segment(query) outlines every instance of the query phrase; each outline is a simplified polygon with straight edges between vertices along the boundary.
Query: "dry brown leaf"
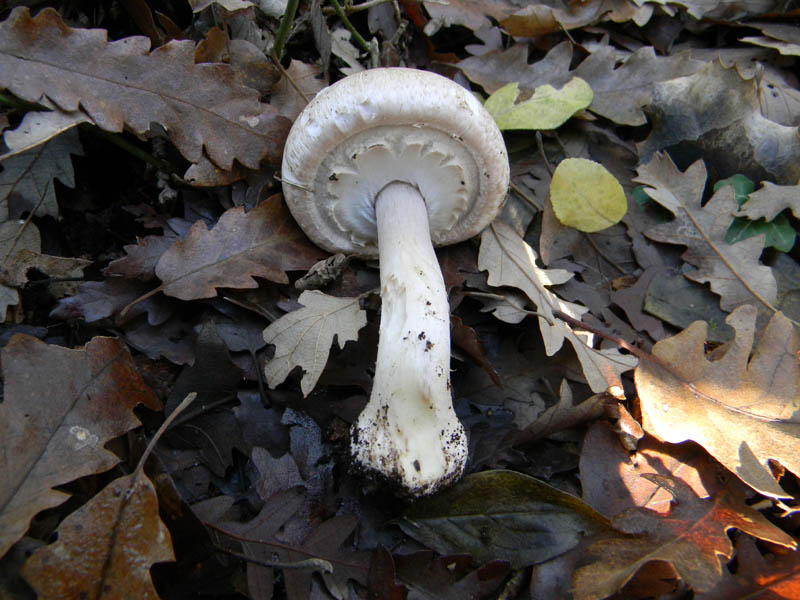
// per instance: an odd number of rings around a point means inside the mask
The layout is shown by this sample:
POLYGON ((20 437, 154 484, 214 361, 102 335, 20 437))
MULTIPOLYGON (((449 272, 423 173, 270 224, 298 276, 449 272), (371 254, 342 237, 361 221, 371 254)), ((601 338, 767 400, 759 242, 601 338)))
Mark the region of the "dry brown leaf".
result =
POLYGON ((763 235, 751 237, 734 244, 728 244, 724 239, 737 207, 732 186, 723 186, 705 205, 701 205, 706 181, 706 169, 702 161, 697 161, 682 174, 667 154, 657 154, 650 162, 638 168, 638 176, 633 180, 648 186, 644 189, 648 195, 675 215, 675 220, 654 227, 645 232, 646 236, 657 241, 688 246, 681 258, 698 269, 685 273, 688 278, 701 283, 710 283, 711 290, 721 297, 720 305, 723 310, 729 311, 745 303, 757 300, 772 310, 777 291, 777 285, 771 269, 760 263, 759 259, 763 246, 763 235))
POLYGON ((52 346, 26 335, 15 335, 2 352, 2 366, 5 383, 4 400, 0 405, 0 437, 5 446, 0 455, 0 557, 17 540, 24 535, 33 516, 40 511, 63 503, 70 495, 52 488, 83 476, 107 470, 119 462, 118 456, 104 449, 104 443, 141 424, 131 410, 140 403, 154 410, 160 409, 160 402, 137 373, 132 359, 123 345, 115 339, 96 337, 83 348, 75 350, 52 346))
POLYGON ((243 207, 228 209, 210 231, 202 220, 194 223, 184 240, 176 241, 160 258, 155 269, 156 276, 164 282, 159 289, 168 295, 184 300, 216 297, 218 287, 243 288, 255 288, 259 285, 253 277, 260 277, 280 283, 288 283, 287 270, 306 270, 324 256, 323 252, 311 244, 293 220, 280 195, 274 195, 246 214, 243 207))
POLYGON ((615 593, 643 566, 653 561, 665 561, 671 563, 684 581, 696 592, 709 591, 722 580, 722 558, 730 558, 733 552, 732 544, 727 534, 728 530, 735 528, 757 537, 790 547, 796 547, 792 538, 765 521, 755 523, 748 517, 739 513, 739 500, 721 492, 710 500, 699 499, 690 487, 681 481, 660 475, 646 475, 647 478, 668 490, 674 498, 672 509, 666 516, 644 508, 632 508, 618 515, 612 522, 615 529, 634 536, 603 539, 590 546, 589 553, 596 561, 577 570, 574 576, 574 600, 591 600, 604 598, 615 593))
POLYGON ((158 500, 152 482, 143 473, 137 478, 135 474, 116 479, 90 500, 66 518, 58 527, 58 541, 35 551, 22 567, 22 574, 41 599, 88 598, 127 598, 156 599, 158 596, 151 580, 149 570, 153 563, 174 560, 170 533, 159 517, 158 500))
POLYGON ((758 87, 755 75, 748 79, 742 77, 736 67, 726 68, 716 60, 708 63, 693 75, 654 84, 652 103, 648 109, 653 125, 651 135, 637 146, 642 163, 648 161, 655 152, 679 143, 694 156, 702 155, 721 178, 736 173, 742 173, 755 180, 775 178, 777 184, 795 184, 800 178, 800 137, 796 128, 778 124, 762 116, 758 87))
MULTIPOLYGON (((3 140, 9 150, 4 154, 0 155, 0 161, 5 161, 10 157, 30 150, 72 129, 82 123, 91 123, 91 120, 81 111, 69 112, 62 111, 44 99, 38 103, 52 109, 48 111, 33 111, 27 112, 16 129, 8 130, 3 133, 3 140)), ((80 143, 77 137, 73 133, 74 141, 70 142, 80 148, 80 143)), ((70 179, 72 178, 71 164, 69 167, 70 179)), ((72 150, 73 155, 83 153, 72 150)))
POLYGON ((579 28, 599 21, 610 20, 617 22, 634 20, 640 25, 645 25, 652 13, 652 8, 639 6, 627 0, 591 0, 577 5, 557 0, 546 0, 526 6, 512 15, 500 19, 500 23, 510 35, 518 37, 528 37, 545 35, 559 31, 579 28))
POLYGON ((366 312, 360 309, 358 298, 337 298, 314 290, 302 292, 298 302, 304 306, 287 314, 271 324, 264 331, 265 342, 276 345, 275 355, 266 365, 265 372, 268 383, 272 388, 284 381, 291 371, 299 366, 304 372, 301 381, 301 391, 307 396, 313 389, 325 366, 335 336, 340 348, 344 347, 345 342, 358 340, 358 330, 366 325, 366 312))
POLYGON ((561 269, 542 269, 536 266, 536 255, 533 249, 507 225, 496 222, 483 232, 477 267, 489 271, 488 284, 494 286, 511 286, 522 290, 535 305, 540 315, 538 319, 547 354, 551 356, 561 348, 565 339, 571 343, 580 361, 583 372, 589 386, 596 392, 604 391, 612 386, 621 386, 619 378, 620 374, 635 367, 636 360, 633 356, 621 354, 617 349, 598 350, 591 347, 590 337, 586 336, 587 342, 562 321, 553 316, 553 310, 561 311, 579 320, 586 311, 585 307, 563 300, 545 287, 565 283, 573 274, 561 269))
MULTIPOLYGON (((59 213, 56 199, 54 179, 58 179, 61 183, 71 188, 75 186, 74 173, 70 155, 83 155, 83 150, 76 129, 72 128, 59 135, 50 138, 29 150, 15 154, 3 160, 0 175, 0 222, 10 218, 19 218, 23 213, 35 211, 36 216, 50 215, 58 218, 59 213)), ((27 125, 33 128, 35 120, 27 125)))
POLYGON ((764 180, 760 189, 749 194, 749 200, 744 204, 736 215, 746 217, 752 220, 763 218, 767 221, 772 221, 782 211, 789 208, 796 217, 800 218, 800 185, 781 186, 764 180))
POLYGON ((271 101, 277 108, 280 114, 290 119, 294 120, 317 93, 327 85, 325 79, 318 78, 322 71, 318 65, 305 63, 292 59, 286 73, 275 85, 272 92, 271 101), (305 94, 305 98, 299 93, 295 86, 305 94))
POLYGON ((140 135, 146 134, 154 121, 162 126, 181 153, 192 162, 200 161, 204 152, 221 169, 231 169, 234 159, 251 169, 257 169, 262 160, 277 164, 290 123, 268 105, 261 103, 255 90, 235 85, 233 70, 226 64, 194 64, 195 44, 189 41, 173 41, 150 52, 149 38, 131 37, 108 43, 105 30, 69 28, 55 10, 46 8, 32 18, 27 7, 18 7, 0 26, 0 85, 22 99, 33 103, 46 96, 61 109, 70 112, 82 108, 100 128, 115 132, 127 128, 140 135))
POLYGON ((800 404, 800 364, 797 357, 800 346, 796 329, 781 313, 774 315, 753 348, 756 311, 753 306, 741 306, 725 320, 736 331, 734 340, 715 353, 715 361, 705 356, 706 322, 697 321, 677 335, 658 342, 651 351, 656 360, 643 360, 634 373, 645 430, 664 441, 678 443, 690 440, 696 441, 729 470, 758 492, 776 498, 791 498, 774 480, 769 460, 777 461, 793 473, 800 474, 800 424, 795 420, 800 404))

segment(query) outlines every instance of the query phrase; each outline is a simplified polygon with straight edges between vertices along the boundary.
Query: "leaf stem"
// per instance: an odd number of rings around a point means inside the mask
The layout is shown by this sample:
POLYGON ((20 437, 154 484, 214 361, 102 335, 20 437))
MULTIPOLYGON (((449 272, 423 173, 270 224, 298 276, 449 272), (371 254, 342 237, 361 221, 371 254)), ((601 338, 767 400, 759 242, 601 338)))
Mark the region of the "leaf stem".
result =
POLYGON ((284 51, 284 47, 289 36, 290 31, 295 18, 296 12, 299 4, 299 0, 288 0, 285 11, 280 23, 275 39, 272 52, 277 62, 281 60, 284 51))
POLYGON ((337 0, 329 0, 332 6, 337 15, 345 26, 351 33, 355 42, 367 53, 372 53, 369 45, 352 24, 346 14, 345 11, 337 0))

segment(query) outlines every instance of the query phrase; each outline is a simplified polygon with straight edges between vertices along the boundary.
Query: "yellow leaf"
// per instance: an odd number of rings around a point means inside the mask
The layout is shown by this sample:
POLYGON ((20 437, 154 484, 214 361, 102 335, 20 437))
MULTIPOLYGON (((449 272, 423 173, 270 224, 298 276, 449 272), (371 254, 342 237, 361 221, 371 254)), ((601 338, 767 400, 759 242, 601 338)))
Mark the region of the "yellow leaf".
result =
POLYGON ((588 107, 592 103, 593 95, 591 87, 582 79, 574 77, 559 90, 549 85, 543 85, 536 88, 533 95, 525 101, 515 104, 519 94, 519 83, 510 83, 498 90, 486 100, 485 107, 495 120, 501 130, 523 129, 546 130, 557 128, 577 112, 588 107))
POLYGON ((550 198, 555 215, 562 224, 585 232, 595 232, 609 227, 619 222, 626 213, 627 203, 623 188, 614 176, 600 164, 587 159, 572 158, 563 160, 558 166, 553 174, 550 189, 550 198))

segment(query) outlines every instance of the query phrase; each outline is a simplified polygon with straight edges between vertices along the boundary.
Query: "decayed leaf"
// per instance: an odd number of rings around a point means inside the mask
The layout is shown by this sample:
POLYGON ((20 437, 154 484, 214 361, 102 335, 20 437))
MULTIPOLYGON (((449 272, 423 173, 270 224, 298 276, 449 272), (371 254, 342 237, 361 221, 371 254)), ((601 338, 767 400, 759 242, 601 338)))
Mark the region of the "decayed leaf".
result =
POLYGON ((122 277, 128 279, 139 279, 143 281, 149 281, 155 277, 155 267, 162 255, 177 240, 175 235, 166 234, 162 236, 151 235, 137 241, 139 243, 124 246, 125 256, 111 262, 103 271, 104 275, 112 277, 122 277))
POLYGON ((520 92, 518 83, 510 83, 491 95, 485 102, 485 108, 492 115, 500 130, 556 129, 577 112, 588 107, 592 100, 592 90, 584 80, 574 77, 558 90, 549 84, 537 87, 531 97, 521 102, 516 103, 520 92))
POLYGON ((753 349, 756 312, 753 306, 741 306, 727 318, 727 323, 737 331, 734 340, 722 348, 725 354, 713 361, 705 357, 706 323, 698 321, 676 336, 658 342, 651 351, 656 360, 641 361, 634 375, 640 399, 644 428, 659 439, 673 443, 694 440, 749 486, 762 494, 778 498, 791 498, 776 482, 768 464, 774 459, 795 474, 800 473, 800 423, 794 420, 800 408, 800 364, 797 359, 800 344, 797 333, 790 322, 780 313, 773 316, 753 349))
POLYGON ((311 244, 293 220, 280 195, 274 195, 245 214, 243 206, 227 210, 212 229, 208 230, 203 220, 195 222, 184 240, 178 240, 159 258, 154 274, 164 282, 160 288, 165 294, 184 300, 215 297, 219 287, 242 288, 254 288, 258 286, 254 277, 260 277, 280 283, 289 283, 285 270, 306 270, 324 255, 321 250, 311 244))
POLYGON ((647 194, 675 215, 676 219, 645 231, 645 236, 658 241, 688 246, 681 258, 698 268, 685 274, 688 278, 701 283, 710 283, 712 291, 721 296, 720 307, 728 312, 741 304, 758 300, 771 309, 777 293, 777 284, 770 268, 761 264, 759 259, 763 245, 763 236, 755 236, 732 245, 724 240, 737 206, 731 186, 724 186, 705 205, 701 205, 707 170, 702 161, 697 161, 682 174, 667 154, 658 154, 647 164, 638 168, 638 176, 633 180, 651 187, 644 188, 647 194))
POLYGON ((753 220, 763 218, 767 221, 773 221, 779 213, 788 208, 793 212, 796 217, 800 218, 800 185, 781 186, 764 180, 761 188, 749 195, 749 201, 742 206, 736 216, 742 216, 753 220))
MULTIPOLYGON (((553 310, 559 310, 577 319, 586 311, 585 307, 562 300, 545 287, 566 282, 572 277, 572 273, 559 269, 542 269, 535 265, 536 255, 533 249, 509 227, 496 221, 482 235, 478 264, 480 269, 489 271, 488 284, 494 286, 511 286, 521 289, 536 306, 539 314, 539 323, 548 357, 560 349, 565 339, 571 343, 581 363, 582 370, 590 387, 596 392, 604 391, 613 385, 620 385, 619 375, 636 365, 636 359, 630 355, 623 355, 616 349, 594 350, 562 321, 553 316, 553 310)), ((592 337, 586 336, 590 344, 592 337)))
POLYGON ((470 557, 463 554, 447 556, 435 556, 432 551, 420 551, 409 554, 398 554, 394 556, 398 579, 408 588, 410 597, 428 600, 463 600, 467 598, 491 598, 495 596, 495 592, 503 583, 510 571, 508 563, 500 560, 494 560, 475 569, 470 557))
POLYGON ((109 338, 96 337, 82 349, 74 350, 48 345, 30 336, 16 335, 2 351, 2 365, 5 382, 5 397, 0 406, 0 438, 5 445, 0 460, 0 557, 24 534, 32 517, 39 511, 61 504, 70 496, 52 488, 86 475, 107 470, 120 461, 116 455, 104 449, 104 443, 141 424, 131 410, 140 403, 156 410, 160 408, 159 401, 137 373, 130 355, 119 341, 109 338))
MULTIPOLYGON (((117 315, 125 307, 148 291, 148 286, 143 282, 118 278, 109 278, 101 282, 89 281, 81 283, 76 294, 60 300, 57 306, 51 311, 50 316, 54 318, 66 319, 81 318, 88 323, 117 315)), ((140 314, 147 313, 148 323, 153 326, 163 325, 172 314, 173 310, 165 298, 158 296, 134 304, 125 316, 126 319, 131 319, 140 314)))
POLYGON ((660 475, 645 475, 669 491, 675 499, 671 512, 665 517, 654 511, 642 508, 629 509, 613 519, 612 524, 619 531, 636 536, 603 539, 591 545, 589 551, 596 561, 577 570, 574 576, 574 596, 576 600, 600 599, 614 594, 643 566, 652 561, 666 561, 673 565, 680 576, 696 593, 711 590, 722 579, 722 558, 730 558, 733 550, 727 531, 734 528, 776 543, 792 547, 794 543, 789 536, 773 527, 764 530, 763 523, 755 524, 738 512, 738 508, 725 493, 708 500, 699 499, 685 483, 660 475), (775 531, 781 535, 776 540, 775 531))
POLYGON ((317 78, 321 73, 320 66, 313 64, 308 64, 292 59, 286 73, 273 87, 271 101, 281 115, 293 120, 297 117, 307 104, 306 97, 310 100, 322 89, 326 86, 326 80, 317 78), (305 98, 295 89, 295 85, 305 94, 305 98), (289 78, 295 84, 290 83, 289 78))
POLYGON ((514 569, 545 561, 574 547, 584 535, 606 530, 608 526, 607 520, 577 498, 520 473, 498 470, 469 475, 459 483, 435 496, 421 500, 405 513, 399 525, 406 533, 442 554, 469 552, 476 563, 482 563, 497 558, 509 561, 514 569))
POLYGON ((10 218, 18 218, 25 212, 30 212, 35 209, 38 216, 50 215, 55 217, 59 215, 55 192, 54 180, 58 179, 61 183, 69 187, 75 187, 74 174, 70 154, 82 155, 83 151, 78 137, 77 130, 71 129, 30 150, 16 154, 2 161, 3 170, 0 175, 0 221, 10 218))
POLYGON ((593 232, 608 228, 620 221, 627 211, 627 202, 623 188, 614 176, 600 164, 584 158, 568 158, 561 161, 553 173, 549 196, 555 216, 564 225, 586 232, 593 232))
POLYGON ((653 128, 650 136, 638 146, 641 161, 648 161, 655 152, 680 142, 690 141, 708 161, 714 161, 721 174, 744 173, 752 179, 765 179, 764 172, 772 174, 780 184, 796 183, 800 177, 800 138, 796 128, 778 124, 763 117, 755 79, 744 79, 735 68, 726 69, 717 61, 712 61, 693 75, 655 84, 651 108, 653 128))
POLYGON ((116 479, 88 502, 67 517, 58 527, 58 541, 35 551, 22 567, 22 574, 41 599, 112 597, 154 599, 158 597, 151 580, 149 570, 153 563, 174 560, 169 531, 159 517, 158 499, 152 483, 143 473, 138 477, 134 474, 116 479))
POLYGON ((275 357, 266 364, 265 372, 269 385, 273 387, 284 381, 293 369, 299 366, 305 371, 300 382, 303 395, 307 395, 312 391, 324 368, 335 336, 341 349, 346 342, 358 340, 358 332, 366 323, 366 311, 359 309, 359 298, 337 298, 315 290, 302 292, 298 302, 304 307, 286 314, 263 330, 265 342, 276 345, 275 357))
POLYGON ((234 73, 227 64, 194 64, 194 42, 173 41, 151 52, 149 39, 134 36, 109 43, 104 30, 69 28, 54 9, 44 9, 32 18, 27 7, 18 7, 0 27, 0 85, 24 100, 36 102, 44 95, 62 110, 72 112, 82 108, 99 127, 116 133, 126 127, 138 134, 147 134, 153 121, 163 126, 180 152, 192 162, 200 162, 204 150, 217 166, 228 171, 235 160, 255 170, 263 159, 276 164, 279 160, 283 142, 288 132, 289 122, 268 105, 260 103, 257 91, 234 85, 234 73))

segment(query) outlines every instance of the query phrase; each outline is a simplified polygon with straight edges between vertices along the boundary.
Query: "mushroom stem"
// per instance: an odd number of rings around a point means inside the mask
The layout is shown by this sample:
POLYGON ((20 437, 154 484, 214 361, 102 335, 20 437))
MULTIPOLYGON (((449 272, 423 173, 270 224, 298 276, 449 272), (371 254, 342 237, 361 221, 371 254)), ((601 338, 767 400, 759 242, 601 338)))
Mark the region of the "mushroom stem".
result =
POLYGON ((425 202, 418 189, 406 183, 394 182, 384 187, 375 200, 380 266, 382 305, 379 342, 375 376, 370 400, 354 425, 352 450, 355 461, 361 467, 384 475, 414 496, 428 494, 458 478, 464 469, 467 457, 467 440, 464 430, 453 409, 450 388, 450 319, 448 298, 440 268, 432 245, 425 202))

